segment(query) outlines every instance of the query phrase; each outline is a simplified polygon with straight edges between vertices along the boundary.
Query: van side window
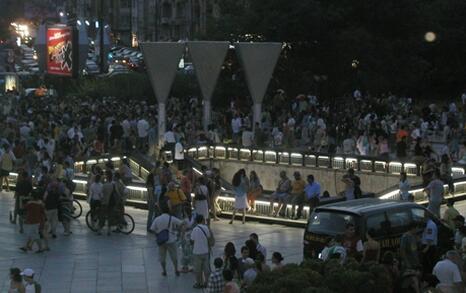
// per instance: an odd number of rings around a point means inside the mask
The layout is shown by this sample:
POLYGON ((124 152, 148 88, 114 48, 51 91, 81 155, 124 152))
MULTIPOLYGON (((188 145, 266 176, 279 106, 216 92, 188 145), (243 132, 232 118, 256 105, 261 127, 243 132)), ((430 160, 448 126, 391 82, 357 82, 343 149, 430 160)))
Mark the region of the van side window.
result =
POLYGON ((425 213, 426 212, 422 209, 418 208, 413 208, 411 209, 412 217, 413 222, 420 223, 424 223, 425 213))
POLYGON ((388 232, 386 225, 387 222, 385 217, 385 213, 379 213, 381 214, 377 214, 371 215, 367 217, 366 226, 366 231, 368 231, 372 230, 374 237, 380 237, 386 235, 388 232))
POLYGON ((405 232, 407 227, 411 224, 412 219, 409 210, 403 210, 399 211, 391 211, 387 212, 388 220, 390 223, 390 232, 393 234, 399 233, 403 233, 405 232))

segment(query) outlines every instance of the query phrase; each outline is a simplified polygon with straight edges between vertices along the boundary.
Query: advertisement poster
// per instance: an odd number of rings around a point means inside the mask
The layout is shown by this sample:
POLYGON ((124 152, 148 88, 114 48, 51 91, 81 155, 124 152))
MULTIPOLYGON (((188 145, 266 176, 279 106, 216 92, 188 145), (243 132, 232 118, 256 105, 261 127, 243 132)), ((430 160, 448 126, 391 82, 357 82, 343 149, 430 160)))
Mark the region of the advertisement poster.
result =
POLYGON ((66 76, 73 76, 73 31, 71 27, 62 27, 58 28, 47 28, 47 70, 48 74, 66 76))

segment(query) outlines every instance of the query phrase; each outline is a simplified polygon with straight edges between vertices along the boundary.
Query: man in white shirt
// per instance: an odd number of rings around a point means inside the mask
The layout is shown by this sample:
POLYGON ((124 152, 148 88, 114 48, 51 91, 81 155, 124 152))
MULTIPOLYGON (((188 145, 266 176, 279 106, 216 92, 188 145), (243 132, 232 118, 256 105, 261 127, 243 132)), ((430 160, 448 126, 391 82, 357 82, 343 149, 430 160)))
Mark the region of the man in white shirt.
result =
POLYGON ((137 129, 139 141, 139 147, 143 149, 144 150, 146 146, 149 127, 149 123, 143 118, 142 118, 138 120, 137 125, 137 129))
POLYGON ((441 290, 441 292, 463 292, 463 286, 462 279, 460 271, 456 262, 459 261, 461 262, 461 258, 457 251, 451 250, 446 253, 446 258, 438 262, 433 269, 432 274, 435 275, 440 282, 436 287, 436 288, 441 290))
POLYGON ((174 230, 178 230, 182 228, 183 222, 177 218, 169 214, 168 207, 163 206, 162 209, 162 215, 155 218, 150 228, 150 230, 155 232, 156 235, 163 231, 167 229, 169 232, 169 237, 167 241, 159 246, 159 258, 162 268, 162 276, 167 276, 166 265, 166 256, 168 251, 171 260, 175 269, 176 276, 181 275, 178 269, 177 256, 176 234, 174 230))
POLYGON ((180 170, 180 171, 184 169, 184 148, 183 143, 184 145, 184 140, 183 138, 179 138, 181 139, 175 144, 174 159, 176 163, 178 170, 180 170))
POLYGON ((251 147, 253 146, 254 138, 254 134, 251 130, 250 127, 242 132, 242 143, 243 147, 251 147))
POLYGON ((231 122, 232 134, 233 134, 232 139, 234 144, 238 144, 239 142, 241 128, 242 124, 241 118, 237 113, 234 118, 233 118, 231 122))
POLYGON ((210 273, 209 258, 210 249, 208 240, 211 236, 211 231, 205 224, 204 216, 200 214, 196 216, 196 225, 193 229, 191 233, 191 241, 193 244, 193 265, 194 271, 196 275, 196 282, 193 287, 197 289, 202 288, 206 288, 210 273))

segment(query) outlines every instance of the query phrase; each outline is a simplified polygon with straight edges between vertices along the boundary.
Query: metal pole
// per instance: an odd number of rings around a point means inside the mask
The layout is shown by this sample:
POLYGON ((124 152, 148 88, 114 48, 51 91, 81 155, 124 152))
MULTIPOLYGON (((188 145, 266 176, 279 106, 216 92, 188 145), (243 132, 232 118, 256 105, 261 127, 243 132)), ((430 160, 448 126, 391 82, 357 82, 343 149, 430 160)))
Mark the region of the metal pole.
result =
POLYGON ((105 61, 104 50, 104 31, 105 29, 103 13, 104 15, 104 0, 100 0, 99 18, 100 32, 100 49, 99 47, 100 55, 100 73, 103 74, 105 73, 105 64, 104 59, 105 61))

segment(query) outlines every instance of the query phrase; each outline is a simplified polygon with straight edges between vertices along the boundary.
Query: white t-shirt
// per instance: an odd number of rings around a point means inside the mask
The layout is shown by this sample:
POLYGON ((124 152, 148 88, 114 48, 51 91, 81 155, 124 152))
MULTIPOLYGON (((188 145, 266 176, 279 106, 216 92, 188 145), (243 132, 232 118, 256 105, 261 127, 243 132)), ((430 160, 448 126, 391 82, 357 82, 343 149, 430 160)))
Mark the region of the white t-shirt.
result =
POLYGON ((151 226, 150 230, 154 231, 156 234, 168 228, 169 230, 169 238, 167 242, 168 243, 172 243, 176 242, 176 234, 172 231, 176 229, 182 224, 182 221, 175 217, 165 213, 161 215, 154 219, 151 226), (171 222, 170 222, 170 218, 171 218, 171 222), (170 226, 169 228, 169 222, 170 226))
POLYGON ((137 123, 138 136, 141 138, 147 137, 148 135, 149 125, 147 121, 143 119, 140 119, 137 123))
POLYGON ((422 237, 422 241, 421 239, 422 244, 428 244, 428 242, 432 242, 433 245, 437 245, 438 241, 438 229, 436 224, 430 219, 429 219, 426 224, 426 226, 423 232, 422 237))
POLYGON ((175 149, 175 160, 184 160, 184 153, 183 151, 184 149, 182 144, 178 142, 177 144, 176 142, 175 149))
POLYGON ((242 145, 245 147, 249 147, 253 145, 254 137, 254 135, 252 131, 246 130, 247 131, 243 131, 242 136, 242 145))
POLYGON ((102 200, 103 194, 103 184, 99 182, 99 183, 93 182, 90 187, 89 199, 92 200, 102 200))
POLYGON ((455 283, 458 283, 462 281, 461 275, 457 265, 450 260, 446 259, 438 262, 437 263, 433 269, 433 275, 435 275, 440 282, 442 284, 446 284, 451 285, 455 283))
POLYGON ((239 118, 233 118, 231 124, 232 129, 233 133, 237 134, 238 133, 240 132, 242 124, 241 126, 241 118, 237 117, 239 118))
POLYGON ((129 137, 131 130, 131 126, 130 122, 126 119, 121 123, 121 125, 123 129, 123 136, 125 137, 129 137))
POLYGON ((210 232, 207 226, 202 224, 200 224, 193 228, 191 235, 191 240, 194 242, 193 247, 193 254, 195 255, 208 254, 209 252, 208 239, 206 238, 210 237, 210 232))

